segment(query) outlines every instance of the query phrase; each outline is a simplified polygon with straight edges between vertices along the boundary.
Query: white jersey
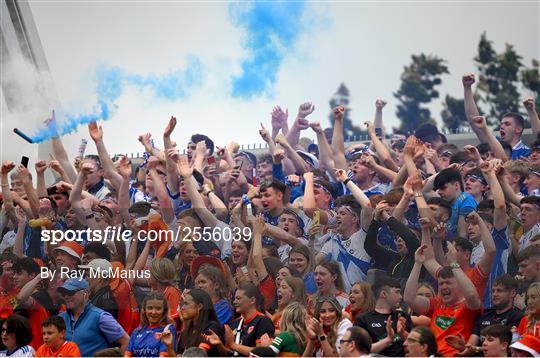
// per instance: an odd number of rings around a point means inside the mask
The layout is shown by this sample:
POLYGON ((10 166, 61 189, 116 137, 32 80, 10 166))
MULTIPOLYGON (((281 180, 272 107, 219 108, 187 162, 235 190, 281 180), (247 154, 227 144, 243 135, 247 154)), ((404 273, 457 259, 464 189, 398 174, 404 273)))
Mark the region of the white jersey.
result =
MULTIPOLYGON (((281 262, 286 265, 287 264, 292 247, 288 244, 284 243, 278 247, 278 254, 281 262)), ((307 246, 309 244, 308 240, 303 237, 299 237, 298 239, 305 245, 307 246)))
POLYGON ((21 347, 14 351, 10 353, 9 354, 7 350, 0 351, 0 357, 33 357, 35 356, 35 352, 34 348, 28 345, 24 345, 26 346, 21 347))
POLYGON ((358 281, 366 281, 367 277, 367 272, 372 266, 371 258, 364 249, 364 244, 366 236, 366 232, 361 229, 352 235, 348 239, 344 240, 341 234, 335 233, 330 233, 323 237, 326 242, 320 251, 324 255, 327 260, 334 260, 338 262, 340 266, 343 279, 345 286, 345 292, 349 292, 353 284, 358 281))

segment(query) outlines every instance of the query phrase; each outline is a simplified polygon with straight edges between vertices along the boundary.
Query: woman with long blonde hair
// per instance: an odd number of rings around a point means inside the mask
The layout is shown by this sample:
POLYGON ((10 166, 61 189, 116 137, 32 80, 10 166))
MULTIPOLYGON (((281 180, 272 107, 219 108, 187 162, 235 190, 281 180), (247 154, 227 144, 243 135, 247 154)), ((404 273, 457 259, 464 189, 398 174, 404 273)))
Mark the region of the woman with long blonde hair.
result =
POLYGON ((305 307, 306 306, 298 302, 291 302, 283 311, 280 323, 280 332, 273 340, 270 347, 274 352, 280 356, 299 357, 304 351, 307 339, 306 334, 306 327, 305 323, 307 312, 305 307))
POLYGON ((540 282, 533 282, 529 287, 527 291, 527 303, 526 312, 519 325, 518 330, 520 336, 528 335, 532 335, 540 339, 540 282))

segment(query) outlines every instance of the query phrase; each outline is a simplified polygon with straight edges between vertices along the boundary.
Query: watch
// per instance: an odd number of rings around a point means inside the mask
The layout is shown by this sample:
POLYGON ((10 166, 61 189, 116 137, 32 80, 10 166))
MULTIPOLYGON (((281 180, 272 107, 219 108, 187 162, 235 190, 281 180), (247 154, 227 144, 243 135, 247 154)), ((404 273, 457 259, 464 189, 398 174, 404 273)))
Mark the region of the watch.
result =
POLYGON ((321 342, 325 341, 327 337, 326 335, 322 335, 318 337, 318 340, 321 342))
POLYGON ((414 192, 414 197, 422 197, 423 195, 423 193, 421 192, 414 192))
POLYGON ((454 262, 450 264, 451 268, 454 269, 459 269, 461 268, 459 264, 460 263, 454 262))

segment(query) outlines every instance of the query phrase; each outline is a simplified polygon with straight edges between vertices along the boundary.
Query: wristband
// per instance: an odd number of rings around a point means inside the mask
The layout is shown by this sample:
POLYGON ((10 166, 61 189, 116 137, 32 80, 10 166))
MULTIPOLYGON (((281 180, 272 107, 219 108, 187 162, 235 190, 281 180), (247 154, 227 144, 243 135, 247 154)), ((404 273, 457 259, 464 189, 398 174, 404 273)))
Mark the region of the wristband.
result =
POLYGON ((343 185, 345 185, 345 187, 348 183, 349 182, 352 180, 348 178, 347 179, 343 181, 343 185))
POLYGON ((92 213, 87 215, 86 216, 85 218, 87 219, 91 219, 94 218, 94 213, 92 213))
POLYGON ((423 197, 423 193, 421 192, 414 192, 414 197, 423 197))
POLYGON ((456 262, 454 262, 450 264, 451 268, 454 269, 459 269, 461 268, 459 264, 456 262))
POLYGON ((247 195, 248 194, 244 194, 242 197, 242 200, 245 205, 251 204, 250 203, 250 201, 247 195))

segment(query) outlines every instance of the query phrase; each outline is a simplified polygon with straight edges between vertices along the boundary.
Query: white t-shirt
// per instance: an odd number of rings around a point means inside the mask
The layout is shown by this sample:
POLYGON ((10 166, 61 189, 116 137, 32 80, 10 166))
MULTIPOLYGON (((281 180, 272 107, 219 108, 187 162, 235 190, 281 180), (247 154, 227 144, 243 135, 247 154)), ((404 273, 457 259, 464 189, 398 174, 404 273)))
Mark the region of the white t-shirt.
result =
POLYGON ((353 284, 358 281, 366 281, 367 277, 367 272, 371 267, 372 262, 371 258, 364 249, 364 245, 366 233, 362 228, 356 232, 347 240, 343 240, 341 234, 337 233, 330 233, 321 239, 327 240, 320 251, 320 253, 324 254, 326 259, 330 260, 334 260, 338 262, 340 266, 346 292, 349 292, 353 284))
POLYGON ((520 252, 524 249, 530 245, 530 240, 535 236, 539 234, 540 234, 540 223, 536 223, 532 228, 523 234, 519 240, 519 252, 520 252))
POLYGON ((35 356, 35 352, 34 348, 28 345, 24 346, 19 348, 13 352, 12 351, 9 355, 7 351, 7 350, 0 351, 0 357, 33 357, 35 356))

